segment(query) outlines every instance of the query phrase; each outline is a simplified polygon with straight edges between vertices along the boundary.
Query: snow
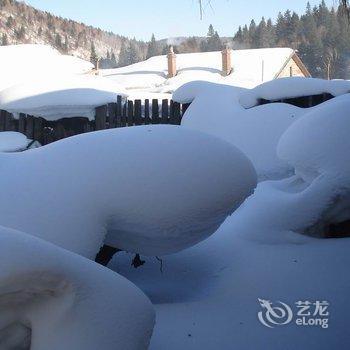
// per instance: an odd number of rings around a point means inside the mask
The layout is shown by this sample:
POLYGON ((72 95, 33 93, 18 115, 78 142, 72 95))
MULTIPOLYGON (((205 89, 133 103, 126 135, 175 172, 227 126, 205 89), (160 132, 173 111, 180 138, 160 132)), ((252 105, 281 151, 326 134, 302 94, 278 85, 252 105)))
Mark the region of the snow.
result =
POLYGON ((247 108, 251 108, 257 105, 260 99, 272 100, 278 100, 303 96, 307 96, 316 95, 324 93, 328 93, 334 96, 345 94, 350 92, 350 81, 344 80, 326 80, 314 78, 296 77, 292 77, 290 78, 282 78, 266 82, 250 90, 245 91, 240 97, 240 102, 243 107, 247 108))
POLYGON ((18 349, 44 350, 73 349, 77 350, 116 349, 126 349, 130 350, 147 349, 154 324, 154 311, 152 305, 142 292, 131 283, 117 274, 93 262, 27 234, 1 227, 0 232, 0 261, 1 265, 0 278, 0 348, 5 350, 18 349))
POLYGON ((287 162, 277 157, 276 149, 279 139, 286 129, 306 111, 302 109, 291 105, 279 103, 269 104, 246 110, 239 103, 240 97, 249 90, 231 86, 198 81, 186 84, 177 90, 173 96, 174 100, 181 103, 191 103, 182 120, 182 126, 189 129, 201 131, 223 139, 240 149, 252 162, 258 174, 259 180, 283 178, 291 174, 294 169, 287 162))
POLYGON ((347 94, 331 100, 319 107, 315 108, 288 129, 281 138, 277 149, 279 156, 294 166, 296 175, 308 188, 314 196, 315 203, 310 206, 309 213, 315 218, 301 229, 304 231, 314 225, 318 229, 327 225, 346 221, 350 219, 349 209, 350 205, 350 168, 347 156, 347 150, 350 145, 348 136, 349 126, 348 113, 350 105, 350 96, 347 94))
POLYGON ((25 150, 32 141, 28 139, 27 138, 24 134, 17 132, 0 132, 0 152, 14 152, 21 151, 25 150))
POLYGON ((108 80, 101 77, 90 75, 81 76, 77 75, 62 75, 60 76, 51 76, 49 80, 47 77, 39 77, 33 81, 29 80, 25 82, 0 91, 0 109, 13 113, 23 113, 42 117, 48 120, 55 120, 67 117, 86 117, 90 119, 94 119, 96 107, 117 101, 117 95, 125 96, 127 95, 124 89, 116 84, 108 80))
POLYGON ((308 349, 312 350, 347 349, 350 339, 348 331, 350 279, 346 278, 350 261, 350 239, 317 239, 301 234, 307 227, 325 218, 335 220, 349 219, 349 187, 348 142, 349 126, 347 115, 350 105, 349 95, 344 95, 316 107, 289 127, 282 137, 278 146, 278 154, 294 166, 297 174, 285 179, 261 182, 253 194, 225 222, 213 236, 195 246, 163 259, 163 273, 159 269, 159 261, 148 258, 141 270, 130 269, 129 254, 118 254, 109 266, 136 284, 149 296, 156 308, 157 322, 151 342, 150 350, 163 349, 165 343, 168 349, 255 349, 259 347, 276 350, 308 349), (313 326, 299 326, 295 323, 298 301, 309 301, 313 303, 319 300, 330 302, 328 328, 313 326), (258 321, 258 312, 264 311, 258 299, 287 303, 293 309, 294 317, 292 323, 269 329, 258 321), (335 201, 339 196, 347 201, 335 201), (311 172, 318 173, 310 177, 311 172))
POLYGON ((16 45, 0 46, 0 74, 1 78, 0 85, 0 90, 4 89, 13 85, 32 79, 35 81, 38 76, 45 76, 54 74, 58 75, 63 74, 83 74, 93 70, 93 65, 89 62, 73 56, 62 55, 56 50, 46 45, 25 44, 21 45, 16 45))
POLYGON ((256 174, 250 161, 238 150, 226 142, 211 136, 177 126, 164 126, 158 125, 106 130, 71 137, 34 150, 15 154, 0 154, 0 162, 2 166, 2 178, 6 185, 0 198, 0 221, 2 225, 26 232, 89 258, 94 258, 103 242, 127 251, 149 255, 160 255, 172 253, 193 245, 214 233, 227 216, 235 210, 253 190, 256 184, 256 174))
POLYGON ((174 77, 169 79, 167 77, 167 59, 166 55, 149 58, 148 60, 124 67, 115 69, 101 70, 102 75, 117 82, 128 90, 145 91, 156 93, 171 93, 184 84, 191 81, 202 80, 221 83, 248 88, 254 87, 262 82, 274 79, 288 59, 293 55, 294 51, 289 48, 275 48, 269 49, 232 50, 232 57, 233 71, 229 76, 225 77, 221 76, 222 64, 222 56, 220 51, 215 52, 180 54, 176 54, 178 74, 174 77), (264 62, 264 74, 261 70, 264 62))

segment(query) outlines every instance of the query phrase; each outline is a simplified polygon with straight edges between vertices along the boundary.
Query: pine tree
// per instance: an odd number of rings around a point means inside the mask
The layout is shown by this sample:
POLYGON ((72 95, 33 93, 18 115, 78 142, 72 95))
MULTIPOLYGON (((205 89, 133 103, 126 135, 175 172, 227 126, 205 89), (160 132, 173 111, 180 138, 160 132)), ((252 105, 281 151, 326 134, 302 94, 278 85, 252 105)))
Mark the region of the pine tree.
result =
POLYGON ((5 46, 9 44, 7 34, 5 33, 2 34, 1 45, 4 46, 5 46))
POLYGON ((208 32, 206 40, 201 43, 201 51, 206 52, 214 51, 218 51, 222 49, 222 43, 219 35, 217 31, 215 31, 213 26, 214 25, 210 24, 208 30, 208 32))
POLYGON ((146 57, 147 59, 154 56, 160 55, 160 48, 155 38, 155 36, 156 35, 152 34, 151 41, 148 43, 147 48, 147 52, 146 57))
POLYGON ((93 42, 91 42, 91 47, 90 58, 90 62, 96 65, 97 61, 98 61, 98 57, 96 51, 95 46, 93 42))

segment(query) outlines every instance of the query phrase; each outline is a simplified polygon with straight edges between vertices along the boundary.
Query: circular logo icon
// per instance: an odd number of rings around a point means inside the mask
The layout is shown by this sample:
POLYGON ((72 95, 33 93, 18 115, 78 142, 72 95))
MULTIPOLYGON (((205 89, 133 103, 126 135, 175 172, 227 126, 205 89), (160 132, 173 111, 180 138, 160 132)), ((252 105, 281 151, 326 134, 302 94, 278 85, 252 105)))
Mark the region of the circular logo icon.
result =
POLYGON ((278 305, 274 305, 271 301, 260 299, 258 300, 263 310, 258 313, 258 318, 261 323, 265 326, 269 328, 273 328, 276 326, 285 325, 291 322, 293 317, 293 313, 290 307, 286 304, 280 301, 276 303, 278 305))

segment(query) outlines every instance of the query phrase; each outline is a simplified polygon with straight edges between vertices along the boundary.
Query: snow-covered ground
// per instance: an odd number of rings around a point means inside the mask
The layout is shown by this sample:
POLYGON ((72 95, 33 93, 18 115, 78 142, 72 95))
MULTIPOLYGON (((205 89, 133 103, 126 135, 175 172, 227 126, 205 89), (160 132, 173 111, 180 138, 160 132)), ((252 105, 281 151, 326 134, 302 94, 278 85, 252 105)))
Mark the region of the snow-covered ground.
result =
POLYGON ((350 188, 349 166, 347 149, 350 129, 347 112, 350 107, 350 97, 346 94, 318 107, 303 116, 285 132, 278 147, 280 155, 296 168, 296 175, 282 180, 261 182, 254 193, 220 228, 214 235, 192 248, 164 258, 162 272, 156 259, 147 259, 143 269, 135 270, 130 268, 130 258, 126 252, 117 255, 110 266, 140 287, 156 305, 157 321, 150 349, 163 349, 165 344, 168 349, 258 349, 262 348, 280 350, 308 349, 312 350, 347 349, 350 343, 348 328, 350 310, 347 299, 350 291, 350 280, 348 276, 350 238, 322 240, 300 235, 305 229, 325 217, 334 222, 350 219, 348 195, 350 188), (304 325, 298 325, 298 313, 303 305, 297 302, 308 302, 304 325), (308 323, 310 318, 324 319, 315 325, 308 323), (324 310, 317 309, 317 304, 326 302, 324 310), (281 308, 281 301, 291 309, 287 316, 287 307, 281 308), (259 320, 259 312, 267 325, 262 324, 259 320))
MULTIPOLYGON (((191 55, 191 64, 186 66, 179 54, 180 74, 171 81, 153 69, 160 57, 145 61, 150 65, 137 73, 145 78, 140 80, 125 68, 119 86, 101 77, 83 76, 76 71, 31 78, 24 68, 16 77, 23 79, 0 90, 0 108, 45 116, 51 119, 83 113, 89 117, 95 105, 114 101, 117 93, 125 92, 126 81, 137 84, 154 79, 153 86, 135 86, 164 94, 196 76, 208 80, 186 83, 174 93, 174 99, 182 103, 191 103, 180 126, 142 126, 89 133, 65 139, 40 148, 16 153, 29 145, 26 136, 16 133, 0 133, 0 178, 3 185, 0 198, 0 350, 45 350, 146 349, 149 343, 151 349, 198 349, 347 350, 350 344, 348 295, 350 291, 348 274, 350 238, 320 240, 330 226, 350 221, 349 111, 350 99, 348 82, 294 79, 275 81, 248 90, 222 78, 218 69, 210 70, 219 53, 212 53, 210 62, 191 55), (337 98, 312 108, 304 109, 281 103, 256 106, 258 98, 276 99, 330 92, 337 98), (107 269, 91 261, 103 243, 128 251, 117 253, 107 269), (298 325, 299 302, 310 302, 306 321, 319 316, 320 325, 298 325), (130 266, 130 260, 136 252, 147 262, 137 270, 130 266), (150 299, 156 312, 155 329, 153 307, 145 295, 150 299)), ((42 47, 34 49, 53 57, 60 55, 42 47)), ((240 70, 234 72, 239 81, 240 70)))

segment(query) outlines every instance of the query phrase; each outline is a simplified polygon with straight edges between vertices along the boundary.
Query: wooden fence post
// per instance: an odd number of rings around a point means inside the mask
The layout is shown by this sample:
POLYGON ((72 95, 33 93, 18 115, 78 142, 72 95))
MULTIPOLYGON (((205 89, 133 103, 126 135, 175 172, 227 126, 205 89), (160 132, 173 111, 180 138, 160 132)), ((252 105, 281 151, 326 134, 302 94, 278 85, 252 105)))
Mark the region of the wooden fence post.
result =
POLYGON ((145 107, 144 114, 144 124, 147 125, 151 123, 150 116, 150 106, 149 99, 146 99, 145 102, 144 109, 145 107))
POLYGON ((115 103, 111 103, 109 104, 108 105, 108 127, 111 128, 115 128, 116 126, 116 120, 117 104, 115 103))
POLYGON ((28 139, 34 139, 34 117, 29 115, 27 115, 26 122, 26 129, 25 133, 28 139))
POLYGON ((164 124, 168 124, 169 122, 169 108, 168 99, 163 99, 162 102, 162 114, 161 123, 164 124))
POLYGON ((116 127, 121 127, 122 125, 122 96, 118 95, 117 100, 116 118, 116 127))
POLYGON ((126 126, 127 116, 127 101, 125 101, 125 102, 122 109, 121 125, 121 127, 125 127, 126 126))
POLYGON ((174 114, 173 113, 174 123, 176 125, 180 125, 181 123, 181 106, 178 102, 174 102, 173 104, 173 108, 174 114))
POLYGON ((127 120, 128 126, 133 126, 134 124, 134 105, 133 101, 128 101, 127 116, 127 120))
POLYGON ((159 108, 158 99, 153 99, 152 102, 152 124, 159 124, 159 108))
POLYGON ((143 124, 142 115, 142 105, 141 100, 137 99, 136 101, 135 99, 134 109, 134 113, 135 125, 141 125, 143 124))
POLYGON ((43 135, 43 120, 40 118, 34 118, 33 138, 35 140, 41 143, 42 143, 44 138, 43 135))
POLYGON ((106 129, 107 111, 107 107, 105 104, 104 106, 100 106, 96 108, 95 119, 95 129, 97 130, 101 130, 106 129))
POLYGON ((18 131, 23 134, 25 134, 26 126, 26 118, 25 114, 21 113, 19 116, 19 122, 18 131))

